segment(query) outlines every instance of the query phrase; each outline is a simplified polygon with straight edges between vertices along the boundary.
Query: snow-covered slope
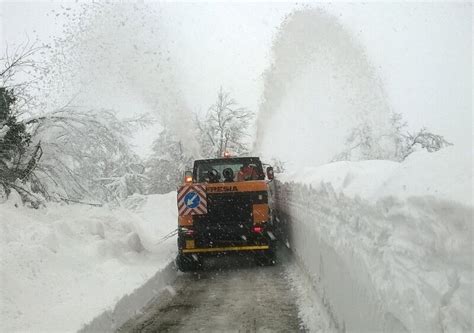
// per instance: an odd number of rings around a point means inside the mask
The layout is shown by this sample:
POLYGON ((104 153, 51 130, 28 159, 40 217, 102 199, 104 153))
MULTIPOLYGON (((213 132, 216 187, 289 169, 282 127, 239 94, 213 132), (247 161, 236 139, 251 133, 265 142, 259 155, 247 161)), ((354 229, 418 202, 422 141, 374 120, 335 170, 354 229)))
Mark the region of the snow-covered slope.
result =
POLYGON ((403 163, 384 161, 339 162, 280 176, 279 205, 283 219, 290 223, 290 244, 311 277, 317 290, 340 328, 349 331, 422 331, 431 332, 472 330, 473 319, 473 242, 472 163, 454 146, 435 153, 420 152, 412 155, 403 163))
POLYGON ((140 286, 175 258, 176 244, 175 237, 156 245, 158 240, 176 228, 175 192, 166 195, 134 196, 124 203, 125 208, 94 207, 82 205, 48 205, 48 208, 36 210, 14 206, 14 199, 0 205, 0 223, 1 227, 0 250, 0 300, 1 304, 0 331, 36 331, 53 332, 76 331, 106 309, 111 309, 120 298, 140 286))

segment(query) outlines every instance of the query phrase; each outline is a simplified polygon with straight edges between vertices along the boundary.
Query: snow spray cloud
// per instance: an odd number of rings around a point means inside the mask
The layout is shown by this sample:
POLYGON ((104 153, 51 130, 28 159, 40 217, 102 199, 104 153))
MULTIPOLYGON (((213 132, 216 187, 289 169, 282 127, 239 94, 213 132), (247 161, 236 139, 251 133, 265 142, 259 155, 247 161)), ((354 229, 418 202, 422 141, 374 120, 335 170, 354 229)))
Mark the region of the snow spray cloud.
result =
MULTIPOLYGON (((172 56, 167 49, 166 35, 161 26, 159 9, 145 4, 119 3, 81 3, 77 5, 64 6, 62 11, 56 14, 66 18, 63 28, 63 35, 56 38, 51 49, 52 64, 49 82, 50 98, 50 107, 60 107, 72 101, 74 105, 90 108, 104 108, 116 110, 119 116, 125 117, 136 114, 147 113, 152 115, 161 125, 170 129, 180 139, 187 142, 195 142, 186 137, 193 126, 186 105, 182 101, 180 92, 175 81, 175 69, 172 56)), ((190 153, 195 153, 198 148, 187 145, 190 153)))
MULTIPOLYGON (((366 56, 363 49, 338 21, 335 17, 316 9, 302 9, 294 12, 287 16, 281 26, 272 46, 273 63, 264 74, 264 90, 257 121, 257 132, 254 151, 267 159, 276 158, 288 163, 301 166, 319 165, 330 161, 336 155, 345 149, 347 137, 353 128, 365 125, 371 127, 371 135, 378 138, 391 137, 385 133, 391 133, 389 124, 390 112, 382 86, 366 56)), ((388 152, 395 148, 392 139, 377 140, 377 149, 388 152)))

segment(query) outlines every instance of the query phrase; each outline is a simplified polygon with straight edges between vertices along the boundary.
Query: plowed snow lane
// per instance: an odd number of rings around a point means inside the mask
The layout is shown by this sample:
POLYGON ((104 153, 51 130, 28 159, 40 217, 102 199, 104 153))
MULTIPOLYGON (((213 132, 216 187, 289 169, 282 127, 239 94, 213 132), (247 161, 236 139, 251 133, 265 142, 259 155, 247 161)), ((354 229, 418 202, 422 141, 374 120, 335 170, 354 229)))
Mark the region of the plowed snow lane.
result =
POLYGON ((206 262, 206 270, 198 273, 189 273, 181 275, 170 289, 171 293, 148 306, 141 315, 128 321, 118 332, 187 332, 191 331, 216 332, 302 332, 306 331, 298 316, 298 311, 293 294, 286 278, 284 265, 280 264, 272 267, 258 267, 248 258, 212 258, 206 262))

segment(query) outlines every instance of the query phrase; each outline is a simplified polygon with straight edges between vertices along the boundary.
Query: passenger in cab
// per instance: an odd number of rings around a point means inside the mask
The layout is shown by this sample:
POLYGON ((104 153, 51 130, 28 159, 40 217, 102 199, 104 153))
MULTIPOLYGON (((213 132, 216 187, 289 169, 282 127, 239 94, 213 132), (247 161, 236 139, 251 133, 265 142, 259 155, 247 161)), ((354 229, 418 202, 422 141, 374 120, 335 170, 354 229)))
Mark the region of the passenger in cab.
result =
POLYGON ((244 163, 237 175, 237 181, 257 180, 258 179, 258 175, 256 170, 254 166, 250 165, 248 164, 250 163, 244 163))

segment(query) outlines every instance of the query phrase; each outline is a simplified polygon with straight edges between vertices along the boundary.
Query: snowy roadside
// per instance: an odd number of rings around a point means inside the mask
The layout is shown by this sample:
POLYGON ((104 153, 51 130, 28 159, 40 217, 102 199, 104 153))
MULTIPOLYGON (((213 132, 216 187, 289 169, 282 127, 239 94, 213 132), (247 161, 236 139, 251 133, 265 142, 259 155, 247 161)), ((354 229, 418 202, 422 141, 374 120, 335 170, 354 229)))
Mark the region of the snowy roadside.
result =
POLYGON ((176 228, 175 193, 163 195, 133 196, 123 204, 128 208, 115 208, 52 204, 44 209, 35 210, 21 207, 16 209, 12 200, 0 205, 0 223, 1 227, 0 250, 0 323, 0 331, 76 331, 106 310, 111 310, 123 296, 131 293, 159 272, 164 270, 175 257, 176 247, 175 236, 157 245, 158 240, 176 228))
POLYGON ((290 222, 290 239, 291 247, 309 275, 313 285, 340 330, 352 331, 472 331, 473 295, 473 277, 472 166, 465 156, 453 147, 434 153, 415 153, 402 163, 384 161, 340 162, 281 176, 278 204, 284 218, 290 222))
POLYGON ((303 270, 296 261, 289 261, 285 267, 286 279, 288 280, 288 284, 295 296, 298 309, 299 316, 305 325, 305 329, 312 333, 327 333, 338 332, 331 317, 328 313, 324 303, 318 294, 308 273, 303 270))

